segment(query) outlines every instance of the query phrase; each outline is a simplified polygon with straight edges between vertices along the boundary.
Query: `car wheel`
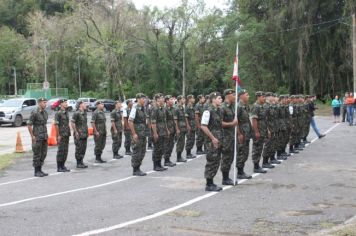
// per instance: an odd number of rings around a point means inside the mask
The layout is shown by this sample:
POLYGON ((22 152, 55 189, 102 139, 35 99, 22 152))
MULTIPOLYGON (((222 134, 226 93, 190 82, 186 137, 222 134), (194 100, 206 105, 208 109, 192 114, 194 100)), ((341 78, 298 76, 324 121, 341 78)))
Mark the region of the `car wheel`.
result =
POLYGON ((15 120, 13 124, 14 127, 18 127, 22 126, 23 122, 23 119, 21 115, 17 115, 15 118, 15 120))

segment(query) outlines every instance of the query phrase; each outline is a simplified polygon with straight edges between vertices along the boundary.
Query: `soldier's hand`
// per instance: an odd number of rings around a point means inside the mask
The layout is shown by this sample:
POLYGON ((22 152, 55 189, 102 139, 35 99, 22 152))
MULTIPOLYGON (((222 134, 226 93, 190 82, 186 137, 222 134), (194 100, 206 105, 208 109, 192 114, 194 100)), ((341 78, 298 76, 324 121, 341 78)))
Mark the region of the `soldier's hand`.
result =
POLYGON ((190 126, 187 127, 189 133, 191 133, 191 129, 192 130, 190 126))
POLYGON ((32 142, 33 144, 37 141, 36 140, 35 136, 32 136, 32 142))
POLYGON ((268 136, 269 140, 271 137, 271 133, 272 132, 268 131, 268 136))
POLYGON ((137 142, 138 144, 139 139, 137 134, 135 134, 134 133, 133 138, 136 144, 137 142))
POLYGON ((61 136, 57 136, 57 142, 59 143, 61 140, 61 136))
POLYGON ((114 130, 114 134, 115 136, 119 133, 118 132, 117 130, 114 130))
POLYGON ((238 122, 238 121, 235 117, 232 123, 234 125, 232 126, 237 126, 238 122))
POLYGON ((155 142, 157 142, 159 137, 158 138, 158 134, 157 133, 153 135, 154 141, 155 142))
POLYGON ((258 139, 260 138, 260 133, 259 132, 255 132, 255 138, 258 139))
POLYGON ((238 136, 238 140, 240 144, 243 144, 244 142, 244 138, 245 140, 244 135, 240 134, 238 136))
POLYGON ((181 135, 180 134, 180 130, 178 128, 176 132, 177 136, 181 135))
POLYGON ((215 149, 217 149, 219 146, 219 140, 215 138, 213 138, 212 142, 215 149))
POLYGON ((95 134, 96 138, 97 137, 100 135, 99 132, 96 131, 95 134))

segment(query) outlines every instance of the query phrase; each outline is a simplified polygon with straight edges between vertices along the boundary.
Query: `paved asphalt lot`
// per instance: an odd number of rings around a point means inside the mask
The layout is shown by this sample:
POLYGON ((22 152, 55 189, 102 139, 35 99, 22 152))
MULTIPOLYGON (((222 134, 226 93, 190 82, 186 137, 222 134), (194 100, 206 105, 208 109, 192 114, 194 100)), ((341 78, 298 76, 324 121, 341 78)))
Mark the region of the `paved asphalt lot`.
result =
MULTIPOLYGON (((309 139, 314 141, 303 152, 292 157, 264 175, 259 175, 234 187, 228 187, 219 193, 208 193, 204 191, 205 182, 203 175, 205 160, 203 156, 162 173, 152 172, 151 152, 147 152, 142 169, 150 173, 145 177, 133 177, 130 165, 130 157, 111 162, 111 139, 107 137, 107 144, 103 157, 110 162, 102 165, 94 165, 93 142, 90 138, 85 161, 90 165, 87 170, 75 170, 74 147, 71 143, 68 166, 75 171, 62 174, 56 174, 55 158, 56 148, 49 149, 44 169, 53 175, 43 178, 33 178, 30 153, 17 160, 15 164, 0 173, 0 205, 1 235, 144 235, 308 235, 344 222, 356 214, 356 127, 350 127, 343 123, 335 125, 328 117, 317 118, 318 125, 322 131, 328 131, 326 138, 318 140, 312 130, 309 139)), ((245 171, 251 174, 252 166, 250 157, 245 171)), ((221 172, 215 182, 221 184, 221 172)))

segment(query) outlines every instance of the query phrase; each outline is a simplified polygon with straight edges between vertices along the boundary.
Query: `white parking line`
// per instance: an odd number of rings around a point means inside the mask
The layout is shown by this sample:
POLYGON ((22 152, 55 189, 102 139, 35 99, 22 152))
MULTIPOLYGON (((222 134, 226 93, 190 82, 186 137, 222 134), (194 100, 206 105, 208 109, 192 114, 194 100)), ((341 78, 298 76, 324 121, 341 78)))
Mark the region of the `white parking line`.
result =
MULTIPOLYGON (((74 235, 72 236, 86 236, 99 234, 119 229, 138 223, 159 217, 167 214, 182 208, 186 207, 203 200, 211 197, 219 193, 220 192, 212 192, 205 194, 195 198, 173 207, 154 213, 150 215, 139 218, 129 221, 125 222, 115 225, 103 228, 85 232, 74 235)), ((336 124, 324 133, 328 133, 338 126, 340 124, 336 124)), ((232 188, 234 186, 225 186, 222 191, 224 191, 232 188)), ((238 181, 238 184, 241 184, 247 181, 247 179, 243 179, 238 181)), ((256 173, 251 176, 254 178, 260 175, 259 173, 256 173)), ((311 143, 315 142, 318 138, 316 138, 311 141, 311 143)))
MULTIPOLYGON (((25 199, 11 202, 0 204, 0 208, 3 207, 9 206, 32 201, 41 199, 46 198, 72 193, 77 192, 99 188, 129 180, 135 178, 137 178, 137 176, 130 176, 125 178, 124 178, 108 182, 101 184, 85 187, 71 190, 45 195, 25 199)), ((157 172, 155 171, 149 171, 145 173, 149 174, 147 175, 157 172)), ((33 178, 30 178, 22 180, 17 180, 20 181, 25 181, 31 179, 35 179, 33 178)), ((204 155, 200 155, 195 158, 196 159, 198 159, 204 155)), ((2 183, 5 184, 7 183, 2 183)))

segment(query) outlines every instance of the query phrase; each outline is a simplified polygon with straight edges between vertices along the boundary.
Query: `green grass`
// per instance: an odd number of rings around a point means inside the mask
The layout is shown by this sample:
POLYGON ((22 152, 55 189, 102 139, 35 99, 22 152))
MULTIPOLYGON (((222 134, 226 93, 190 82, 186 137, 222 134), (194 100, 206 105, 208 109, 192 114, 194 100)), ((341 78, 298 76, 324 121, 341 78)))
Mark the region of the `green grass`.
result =
POLYGON ((15 162, 16 159, 23 156, 23 154, 15 153, 11 153, 13 154, 6 154, 0 155, 0 170, 2 170, 6 168, 15 162))
POLYGON ((332 108, 330 104, 329 102, 328 104, 328 102, 324 104, 325 103, 318 102, 316 105, 317 109, 318 108, 315 112, 315 115, 320 116, 332 116, 332 108))

